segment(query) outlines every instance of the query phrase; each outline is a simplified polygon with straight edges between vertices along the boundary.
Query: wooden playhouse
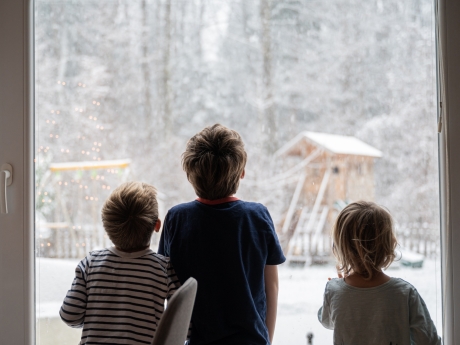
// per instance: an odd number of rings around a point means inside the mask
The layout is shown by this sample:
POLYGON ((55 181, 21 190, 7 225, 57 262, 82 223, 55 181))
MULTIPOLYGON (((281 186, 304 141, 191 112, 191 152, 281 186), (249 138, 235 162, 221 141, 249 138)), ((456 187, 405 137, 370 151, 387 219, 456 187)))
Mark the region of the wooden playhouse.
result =
POLYGON ((360 200, 374 200, 375 183, 374 176, 374 159, 382 157, 382 152, 355 137, 306 131, 299 134, 275 153, 277 157, 285 161, 286 165, 291 165, 290 171, 295 170, 298 175, 298 179, 285 213, 277 229, 280 240, 288 259, 292 263, 305 263, 310 256, 313 262, 320 260, 322 256, 327 256, 330 252, 330 228, 338 212, 349 202, 360 200))

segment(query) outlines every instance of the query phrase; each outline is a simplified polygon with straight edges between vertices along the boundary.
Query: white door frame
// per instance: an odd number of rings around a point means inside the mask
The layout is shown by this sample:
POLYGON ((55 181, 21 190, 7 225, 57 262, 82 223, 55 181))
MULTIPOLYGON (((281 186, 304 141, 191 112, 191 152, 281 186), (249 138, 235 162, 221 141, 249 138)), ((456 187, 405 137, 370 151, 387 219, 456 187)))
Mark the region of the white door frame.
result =
POLYGON ((439 139, 440 192, 441 214, 441 247, 442 257, 441 261, 442 273, 443 301, 443 333, 444 343, 449 345, 460 344, 460 322, 459 318, 460 312, 460 20, 460 2, 456 0, 439 0, 435 2, 437 6, 437 21, 438 41, 437 47, 439 104, 438 109, 441 131, 439 139))
POLYGON ((20 344, 29 345, 35 343, 34 294, 34 172, 33 142, 34 138, 33 113, 34 100, 33 61, 34 38, 33 33, 33 0, 0 0, 0 166, 6 162, 13 166, 13 183, 7 188, 8 214, 0 214, 0 344, 20 344))
MULTIPOLYGON (((7 188, 9 214, 0 216, 0 344, 18 344, 31 345, 35 343, 34 256, 34 119, 33 115, 34 105, 33 50, 34 44, 33 25, 34 11, 33 0, 0 0, 0 166, 6 162, 13 166, 13 184, 7 188)), ((435 0, 437 7, 437 20, 439 32, 438 48, 440 100, 443 104, 441 113, 442 123, 442 130, 439 137, 441 206, 443 313, 443 326, 444 344, 449 345, 460 344, 460 238, 460 20, 460 0, 435 0)))

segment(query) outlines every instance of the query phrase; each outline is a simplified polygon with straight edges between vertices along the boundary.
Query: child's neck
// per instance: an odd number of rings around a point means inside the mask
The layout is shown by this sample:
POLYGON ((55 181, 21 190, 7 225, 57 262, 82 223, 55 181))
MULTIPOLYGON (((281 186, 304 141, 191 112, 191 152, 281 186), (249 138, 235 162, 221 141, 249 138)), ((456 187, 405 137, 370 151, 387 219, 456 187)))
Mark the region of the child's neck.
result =
POLYGON ((145 248, 141 249, 132 250, 128 251, 126 250, 122 250, 116 246, 115 247, 118 251, 126 253, 132 253, 148 249, 150 246, 151 245, 147 245, 145 248))
POLYGON ((345 283, 349 285, 354 287, 365 288, 369 288, 378 286, 383 284, 389 281, 391 278, 381 271, 374 271, 371 279, 367 280, 361 275, 357 273, 353 273, 345 278, 344 279, 345 283))

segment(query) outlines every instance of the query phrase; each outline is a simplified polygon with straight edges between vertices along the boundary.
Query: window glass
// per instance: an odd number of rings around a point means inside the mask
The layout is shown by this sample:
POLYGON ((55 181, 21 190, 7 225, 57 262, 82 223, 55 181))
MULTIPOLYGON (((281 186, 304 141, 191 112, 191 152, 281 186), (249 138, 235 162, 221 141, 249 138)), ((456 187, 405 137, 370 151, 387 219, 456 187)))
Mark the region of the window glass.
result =
MULTIPOLYGON (((327 278, 336 276, 329 232, 337 214, 347 203, 363 199, 373 200, 389 209, 394 218, 402 259, 393 264, 387 274, 404 278, 418 288, 440 333, 441 329, 439 226, 433 2, 429 0, 403 2, 394 0, 262 1, 173 0, 99 1, 79 0, 35 0, 36 118, 36 151, 37 344, 76 344, 82 331, 69 328, 59 318, 58 311, 73 278, 76 265, 89 251, 112 245, 103 231, 100 215, 101 205, 115 187, 126 180, 142 180, 158 187, 161 219, 171 206, 196 198, 181 167, 181 155, 189 138, 204 127, 218 122, 239 131, 245 142, 249 161, 237 197, 267 205, 288 261, 279 268, 280 290, 275 343, 280 344, 305 344, 307 333, 313 333, 313 344, 331 344, 332 334, 316 320, 327 278)), ((151 240, 154 251, 158 245, 158 235, 151 240)))

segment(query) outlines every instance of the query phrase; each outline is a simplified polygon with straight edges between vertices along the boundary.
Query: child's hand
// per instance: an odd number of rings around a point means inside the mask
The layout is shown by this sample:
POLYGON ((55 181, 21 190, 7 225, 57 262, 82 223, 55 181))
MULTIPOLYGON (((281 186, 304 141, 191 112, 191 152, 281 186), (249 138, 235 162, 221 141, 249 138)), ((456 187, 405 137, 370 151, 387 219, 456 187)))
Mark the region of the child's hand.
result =
MULTIPOLYGON (((341 271, 340 271, 338 266, 336 266, 337 274, 338 278, 344 278, 344 276, 341 271)), ((332 279, 333 278, 328 277, 328 281, 332 279)))

